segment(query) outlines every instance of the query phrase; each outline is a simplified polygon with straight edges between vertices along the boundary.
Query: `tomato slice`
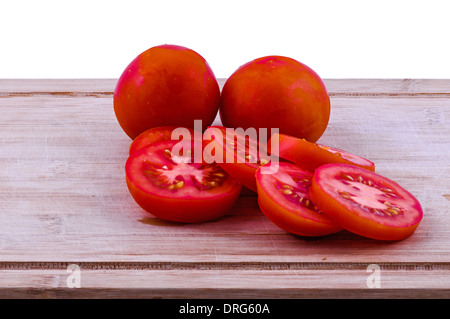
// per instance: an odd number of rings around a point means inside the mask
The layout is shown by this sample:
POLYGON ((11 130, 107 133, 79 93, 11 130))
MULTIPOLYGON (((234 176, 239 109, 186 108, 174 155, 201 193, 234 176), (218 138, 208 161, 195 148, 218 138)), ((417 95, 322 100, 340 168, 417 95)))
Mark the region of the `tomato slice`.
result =
MULTIPOLYGON (((191 128, 182 128, 175 126, 161 126, 157 127, 151 128, 143 132, 136 137, 130 145, 129 154, 131 154, 140 149, 150 144, 155 142, 162 141, 171 140, 173 131, 176 129, 181 130, 179 129, 185 130, 190 134, 192 139, 194 136, 194 130, 191 128)), ((175 140, 181 140, 181 137, 179 138, 175 140)))
POLYGON ((243 185, 254 192, 257 191, 255 174, 258 168, 264 165, 271 165, 272 158, 268 154, 264 145, 259 143, 256 137, 247 134, 243 131, 217 126, 212 126, 207 129, 205 133, 207 139, 212 138, 211 146, 216 151, 221 150, 221 156, 215 158, 215 162, 243 185))
POLYGON ((132 196, 141 207, 153 215, 162 219, 179 222, 190 223, 210 221, 225 215, 231 208, 239 196, 242 186, 219 166, 214 163, 207 163, 202 160, 198 163, 194 160, 193 152, 201 141, 196 140, 186 141, 177 141, 167 140, 153 143, 133 153, 128 159, 125 166, 127 186, 132 196), (174 152, 176 146, 180 152, 174 152))
POLYGON ((397 183, 378 174, 353 165, 341 164, 328 164, 318 168, 314 174, 310 194, 311 198, 322 211, 347 230, 366 237, 382 240, 401 240, 411 235, 419 224, 423 216, 423 212, 419 202, 414 196, 397 183))
MULTIPOLYGON (((305 139, 301 139, 287 135, 277 133, 272 135, 271 139, 278 139, 279 144, 278 149, 270 150, 273 154, 290 161, 303 167, 310 170, 314 170, 319 166, 330 163, 339 163, 350 164, 362 167, 371 171, 375 171, 375 164, 367 159, 340 149, 335 148, 316 143, 306 141, 305 139)), ((269 142, 268 147, 273 143, 269 142)))
POLYGON ((315 203, 310 199, 309 194, 313 173, 301 168, 295 164, 281 162, 279 165, 278 171, 274 174, 262 174, 261 168, 257 170, 256 176, 258 196, 258 201, 261 209, 265 216, 279 227, 293 234, 303 236, 322 236, 338 232, 343 229, 319 210, 315 203))

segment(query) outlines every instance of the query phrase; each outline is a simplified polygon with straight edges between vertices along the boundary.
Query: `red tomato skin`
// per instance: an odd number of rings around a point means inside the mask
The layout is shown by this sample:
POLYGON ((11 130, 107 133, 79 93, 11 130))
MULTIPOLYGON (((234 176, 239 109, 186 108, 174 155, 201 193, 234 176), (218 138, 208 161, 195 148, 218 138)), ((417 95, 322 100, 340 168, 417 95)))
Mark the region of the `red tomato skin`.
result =
MULTIPOLYGON (((320 166, 330 163, 340 163, 356 165, 371 171, 375 171, 375 164, 367 159, 360 157, 338 149, 333 149, 341 154, 340 156, 323 148, 325 145, 320 146, 316 143, 309 142, 303 139, 299 139, 295 137, 283 134, 279 134, 275 133, 271 138, 278 139, 278 149, 274 150, 273 154, 290 161, 308 170, 314 170, 320 166), (347 159, 342 156, 350 156, 354 159, 347 159)), ((267 146, 271 145, 270 140, 267 146)))
POLYGON ((199 200, 185 199, 164 198, 147 193, 143 191, 130 181, 130 179, 126 178, 127 187, 135 202, 143 209, 152 215, 159 218, 170 221, 182 223, 200 223, 212 221, 221 218, 229 212, 237 200, 240 194, 241 188, 237 187, 225 196, 215 198, 211 198, 199 200))
MULTIPOLYGON (((307 237, 320 237, 336 233, 342 230, 341 226, 333 225, 324 225, 311 220, 307 220, 296 216, 287 210, 276 205, 274 201, 270 200, 267 195, 259 195, 258 200, 259 206, 264 215, 273 223, 282 229, 292 234, 307 237)), ((260 190, 258 194, 262 194, 260 190)))
POLYGON ((291 58, 280 56, 267 56, 249 62, 240 67, 227 79, 222 90, 219 113, 223 125, 227 127, 241 127, 245 129, 251 127, 258 128, 279 128, 279 132, 315 142, 322 136, 328 124, 330 115, 330 100, 325 85, 317 73, 307 66, 291 58))
MULTIPOLYGON (((318 168, 315 172, 312 181, 310 192, 310 197, 322 211, 345 229, 356 234, 376 240, 395 241, 402 240, 412 235, 418 226, 423 216, 423 212, 420 204, 414 196, 394 181, 387 179, 391 187, 399 187, 413 202, 411 206, 419 213, 413 221, 402 226, 398 225, 390 225, 373 220, 367 219, 363 220, 357 212, 351 213, 335 198, 322 189, 320 185, 321 181, 321 172, 326 169, 334 166, 341 167, 351 167, 354 165, 340 164, 327 164, 318 168)), ((368 171, 375 177, 376 173, 368 171)))
POLYGON ((138 55, 127 67, 118 80, 114 93, 114 111, 120 125, 127 135, 132 139, 136 138, 139 134, 150 128, 158 126, 169 126, 194 127, 194 120, 202 120, 203 130, 214 121, 218 111, 220 96, 220 88, 212 70, 205 59, 193 50, 178 45, 161 45, 150 48, 138 55))

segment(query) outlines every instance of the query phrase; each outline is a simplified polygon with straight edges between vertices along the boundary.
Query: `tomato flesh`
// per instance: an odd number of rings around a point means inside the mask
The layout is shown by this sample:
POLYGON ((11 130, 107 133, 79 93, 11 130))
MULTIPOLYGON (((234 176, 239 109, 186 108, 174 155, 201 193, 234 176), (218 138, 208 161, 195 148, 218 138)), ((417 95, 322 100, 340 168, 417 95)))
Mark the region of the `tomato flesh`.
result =
POLYGON ((255 175, 258 168, 269 163, 272 160, 265 149, 265 146, 259 144, 258 140, 251 137, 236 130, 218 126, 208 127, 206 134, 212 138, 211 145, 222 152, 222 156, 215 160, 220 166, 238 181, 249 189, 255 192, 257 191, 255 175))
MULTIPOLYGON (((272 135, 271 139, 278 139, 278 149, 270 150, 273 154, 290 161, 303 167, 310 170, 314 170, 319 166, 330 163, 340 163, 356 165, 371 171, 375 171, 375 164, 369 160, 360 156, 348 152, 343 150, 307 141, 306 140, 283 134, 276 133, 272 135)), ((270 141, 268 145, 269 147, 272 143, 270 141)))
POLYGON ((279 170, 274 174, 262 174, 261 169, 257 170, 256 176, 258 197, 258 201, 261 209, 265 216, 279 227, 293 234, 303 236, 321 236, 335 233, 343 229, 342 227, 335 223, 326 215, 321 212, 309 196, 309 191, 311 184, 313 173, 291 163, 279 163, 279 170))
MULTIPOLYGON (((174 126, 163 126, 151 128, 143 132, 136 137, 130 145, 129 154, 131 154, 140 149, 150 144, 160 141, 164 141, 171 140, 173 131, 181 128, 174 126)), ((194 135, 194 130, 188 127, 184 127, 180 129, 182 129, 189 133, 192 138, 194 135)), ((180 138, 176 140, 182 140, 180 138)))
POLYGON ((242 186, 225 172, 221 167, 214 163, 207 163, 203 161, 196 163, 189 151, 195 148, 195 143, 202 143, 198 141, 176 141, 169 140, 152 143, 131 154, 126 163, 126 179, 129 191, 137 203, 145 210, 153 215, 162 219, 178 222, 190 223, 210 221, 225 215, 231 208, 239 196, 242 186), (181 144, 183 154, 173 153, 174 147, 181 144))
POLYGON ((382 240, 400 240, 408 237, 415 231, 423 216, 423 212, 419 202, 414 196, 394 181, 375 173, 353 165, 343 164, 326 164, 315 170, 310 193, 311 198, 322 211, 344 228, 354 233, 370 238, 382 240))

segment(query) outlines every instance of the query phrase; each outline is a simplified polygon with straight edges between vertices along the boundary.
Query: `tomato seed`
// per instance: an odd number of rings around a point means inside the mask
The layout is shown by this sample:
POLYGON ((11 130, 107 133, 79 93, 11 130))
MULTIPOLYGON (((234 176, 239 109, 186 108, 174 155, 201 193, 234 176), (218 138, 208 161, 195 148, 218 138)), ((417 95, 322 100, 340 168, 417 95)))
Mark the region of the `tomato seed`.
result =
POLYGON ((213 176, 222 177, 222 178, 226 176, 224 174, 220 172, 217 172, 213 174, 213 176))
POLYGON ((152 177, 160 174, 159 172, 152 170, 144 170, 144 174, 149 177, 152 177))
POLYGON ((214 188, 215 187, 219 186, 217 185, 219 184, 215 181, 211 181, 210 183, 209 181, 209 185, 214 188))
POLYGON ((169 149, 165 149, 164 151, 164 155, 170 159, 171 157, 172 159, 172 154, 170 150, 169 149))
POLYGON ((340 175, 342 176, 341 177, 348 180, 353 181, 354 181, 354 178, 349 175, 348 175, 344 173, 340 175))
POLYGON ((185 185, 184 181, 179 181, 179 182, 175 184, 175 189, 177 189, 181 188, 185 185))
POLYGON ((293 202, 310 210, 312 210, 318 213, 321 213, 318 208, 308 197, 303 196, 308 193, 308 187, 305 188, 305 184, 309 184, 311 181, 307 178, 303 178, 303 176, 299 177, 292 176, 293 180, 298 184, 299 188, 295 186, 287 184, 279 184, 278 192, 279 191, 286 196, 293 202))
POLYGON ((169 186, 166 187, 170 190, 176 190, 182 188, 185 184, 185 182, 184 181, 180 181, 174 184, 170 184, 169 186))
POLYGON ((339 195, 345 199, 351 199, 351 198, 350 194, 344 191, 339 192, 339 195))
POLYGON ((397 215, 400 213, 396 210, 391 208, 388 208, 387 211, 393 215, 397 215))

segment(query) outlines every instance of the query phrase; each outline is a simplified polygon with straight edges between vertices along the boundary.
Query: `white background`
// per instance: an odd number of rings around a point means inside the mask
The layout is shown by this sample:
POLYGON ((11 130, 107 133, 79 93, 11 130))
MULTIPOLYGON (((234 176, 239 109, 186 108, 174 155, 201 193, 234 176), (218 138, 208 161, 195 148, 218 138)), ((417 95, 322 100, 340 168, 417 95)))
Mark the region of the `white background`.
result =
POLYGON ((418 1, 311 0, 307 1, 267 0, 251 1, 247 0, 186 0, 182 1, 168 0, 151 1, 135 0, 120 1, 110 0, 44 1, 2 0, 0 7, 0 78, 117 78, 132 59, 143 51, 153 46, 166 43, 182 45, 197 51, 208 61, 218 78, 227 78, 239 66, 255 58, 274 54, 292 57, 310 66, 323 78, 450 78, 450 12, 447 1, 432 0, 418 1))

